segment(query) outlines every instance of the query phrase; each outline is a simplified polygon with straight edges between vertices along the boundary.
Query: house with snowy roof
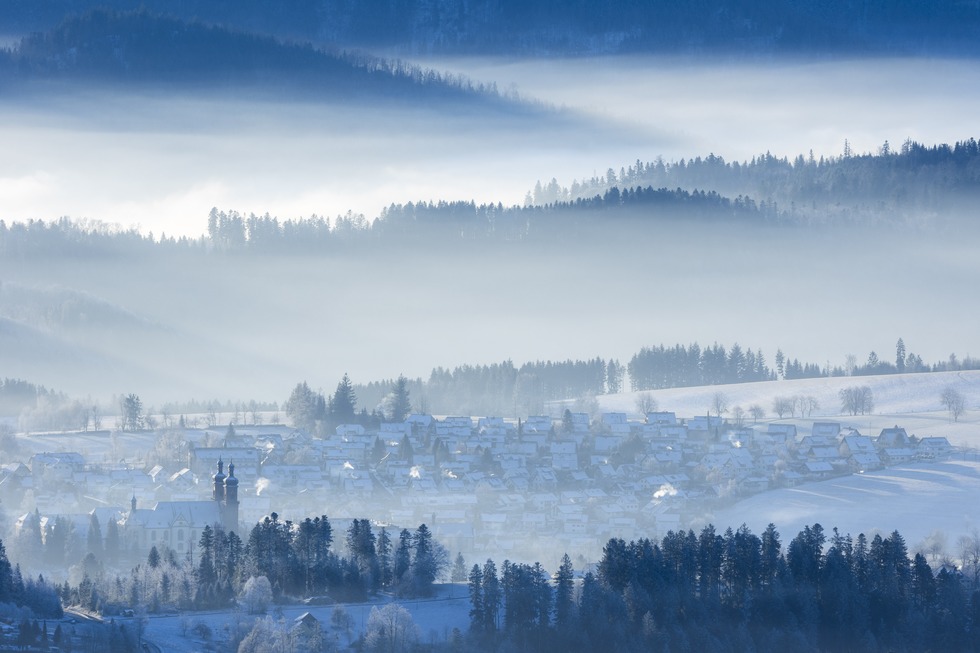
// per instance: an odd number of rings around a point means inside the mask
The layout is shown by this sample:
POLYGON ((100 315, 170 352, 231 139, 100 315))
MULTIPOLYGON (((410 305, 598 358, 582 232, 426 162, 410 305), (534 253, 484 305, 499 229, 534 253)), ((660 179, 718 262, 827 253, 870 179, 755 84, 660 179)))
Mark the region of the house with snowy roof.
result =
POLYGON ((916 448, 916 457, 925 460, 938 460, 945 459, 951 456, 953 452, 953 448, 946 437, 925 437, 918 441, 916 448))
POLYGON ((839 423, 835 422, 824 422, 818 421, 813 423, 811 430, 811 435, 817 437, 837 439, 841 428, 839 423))
POLYGON ((905 429, 896 425, 892 427, 883 429, 874 443, 879 449, 898 448, 910 447, 912 443, 905 429))

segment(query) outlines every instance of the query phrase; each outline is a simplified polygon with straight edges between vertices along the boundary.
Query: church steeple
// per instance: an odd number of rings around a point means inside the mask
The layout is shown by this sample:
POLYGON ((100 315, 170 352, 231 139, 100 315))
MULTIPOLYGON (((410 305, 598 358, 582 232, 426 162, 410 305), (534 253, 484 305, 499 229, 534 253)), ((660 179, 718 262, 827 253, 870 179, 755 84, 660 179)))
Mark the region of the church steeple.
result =
POLYGON ((229 464, 229 474, 224 480, 224 487, 223 491, 224 499, 222 506, 223 524, 226 531, 237 531, 239 515, 239 508, 238 491, 239 481, 234 474, 234 464, 232 460, 229 464))
POLYGON ((212 497, 214 501, 222 502, 225 498, 225 489, 224 484, 226 477, 223 471, 223 462, 220 456, 217 465, 217 472, 213 477, 213 495, 212 497))

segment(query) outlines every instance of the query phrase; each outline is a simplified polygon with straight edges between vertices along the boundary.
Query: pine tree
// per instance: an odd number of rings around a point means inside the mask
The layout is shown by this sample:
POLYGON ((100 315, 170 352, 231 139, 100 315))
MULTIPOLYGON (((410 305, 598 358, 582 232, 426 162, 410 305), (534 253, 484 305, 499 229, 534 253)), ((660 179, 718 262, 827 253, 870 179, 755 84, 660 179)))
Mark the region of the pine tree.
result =
POLYGON ((554 575, 555 593, 555 619, 556 625, 561 626, 568 624, 571 620, 574 608, 574 584, 572 563, 567 553, 562 556, 560 566, 554 575))
POLYGON ((381 586, 386 588, 391 587, 393 579, 392 554, 392 541, 385 528, 382 528, 376 540, 376 554, 379 570, 381 586))
POLYGON ((356 407, 357 399, 351 382, 347 373, 345 373, 338 385, 329 405, 329 411, 332 422, 336 424, 353 423, 356 421, 356 407))
POLYGON ((403 529, 399 535, 399 542, 395 552, 393 568, 393 582, 397 585, 401 585, 409 580, 408 573, 411 566, 411 549, 412 535, 407 529, 403 529))
POLYGON ((88 533, 87 534, 87 550, 98 559, 102 559, 104 552, 104 547, 100 523, 96 513, 93 511, 90 516, 88 533))
POLYGON ((467 581, 467 574, 465 560, 461 552, 458 552, 454 562, 451 574, 451 582, 456 583, 467 581))
POLYGON ((411 412, 410 393, 408 389, 408 380, 401 374, 395 383, 393 390, 388 402, 387 417, 388 421, 397 423, 404 422, 411 412))
POLYGON ((476 632, 482 632, 486 627, 486 619, 483 595, 483 573, 481 568, 478 564, 474 564, 469 574, 468 581, 468 590, 470 599, 471 607, 469 614, 470 618, 470 630, 476 632))
POLYGON ((431 532, 425 524, 420 524, 413 537, 413 543, 414 553, 411 565, 411 570, 414 591, 417 596, 427 597, 432 595, 433 585, 438 571, 433 540, 431 532))
POLYGON ((112 518, 110 518, 107 525, 104 548, 105 558, 110 561, 116 560, 120 552, 120 542, 117 522, 112 518))
POLYGON ((484 622, 483 627, 484 632, 491 633, 497 631, 499 610, 502 598, 502 594, 495 563, 489 558, 482 569, 482 589, 484 622))
POLYGON ((148 566, 153 569, 157 569, 160 565, 161 560, 159 552, 155 545, 151 547, 148 555, 147 562, 148 566))

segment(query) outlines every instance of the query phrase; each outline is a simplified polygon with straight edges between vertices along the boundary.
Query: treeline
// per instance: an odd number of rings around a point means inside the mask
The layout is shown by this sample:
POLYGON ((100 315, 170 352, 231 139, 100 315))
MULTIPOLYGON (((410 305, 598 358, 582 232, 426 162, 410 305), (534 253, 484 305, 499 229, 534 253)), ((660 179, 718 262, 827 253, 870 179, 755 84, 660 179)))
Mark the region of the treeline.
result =
POLYGON ((908 139, 896 150, 887 141, 874 153, 855 154, 845 140, 843 155, 836 157, 797 156, 793 159, 764 154, 743 162, 726 160, 713 154, 674 162, 637 162, 618 171, 609 168, 605 175, 575 181, 565 188, 554 179, 544 184, 539 181, 528 195, 528 203, 543 205, 592 197, 617 187, 649 186, 692 189, 697 188, 711 189, 728 196, 742 195, 779 206, 790 218, 843 217, 859 220, 882 215, 882 207, 904 216, 914 209, 965 206, 968 201, 977 199, 980 186, 980 147, 974 137, 956 143, 927 146, 908 139))
POLYGON ((376 427, 382 421, 401 422, 413 411, 475 415, 542 414, 545 410, 545 402, 570 398, 619 392, 624 389, 625 369, 617 360, 596 358, 585 361, 579 360, 529 362, 517 367, 510 361, 487 365, 463 365, 451 370, 439 367, 433 370, 428 380, 400 378, 355 385, 346 374, 330 397, 302 382, 294 388, 283 407, 294 425, 313 433, 325 433, 341 424, 360 424, 366 427, 376 427))
POLYGON ((897 153, 884 145, 879 153, 814 159, 798 155, 793 161, 767 154, 745 162, 730 162, 713 155, 675 162, 640 163, 562 188, 554 178, 546 185, 537 184, 522 207, 467 201, 391 204, 374 220, 351 212, 331 218, 323 216, 290 219, 212 209, 207 218, 207 233, 199 238, 156 236, 97 222, 76 222, 66 218, 52 221, 0 222, 0 255, 23 258, 32 256, 185 255, 192 257, 210 253, 316 255, 350 252, 367 255, 381 245, 404 248, 406 241, 416 240, 430 244, 437 239, 460 242, 554 242, 620 227, 662 226, 665 220, 717 220, 753 224, 787 224, 844 219, 856 222, 899 223, 914 216, 909 212, 961 207, 980 196, 980 145, 972 138, 952 145, 925 146, 908 140, 897 153))
POLYGON ((696 342, 686 347, 678 344, 671 347, 659 346, 644 348, 632 357, 627 367, 633 390, 644 390, 774 380, 777 376, 768 366, 762 351, 744 350, 736 343, 728 350, 723 346, 716 343, 702 349, 696 342))
POLYGON ((776 207, 769 205, 757 206, 752 200, 742 197, 730 199, 713 192, 636 186, 632 188, 608 188, 592 197, 556 202, 546 206, 504 206, 500 204, 477 204, 471 201, 447 201, 393 204, 383 210, 375 221, 370 222, 362 215, 349 213, 331 220, 319 216, 303 219, 282 221, 268 215, 244 215, 212 209, 208 219, 207 243, 215 250, 225 252, 327 252, 359 246, 411 241, 430 242, 432 238, 465 241, 554 241, 593 227, 606 228, 622 218, 635 218, 631 224, 669 219, 697 219, 775 221, 780 219, 776 207))
POLYGON ((403 62, 320 49, 308 43, 287 42, 268 35, 202 23, 192 16, 185 21, 173 16, 168 6, 166 15, 151 13, 144 5, 135 11, 117 11, 101 8, 70 16, 51 30, 31 32, 10 49, 0 49, 0 79, 15 80, 54 79, 135 83, 191 83, 205 88, 239 86, 262 88, 278 94, 288 90, 295 94, 340 98, 413 97, 431 99, 502 99, 494 84, 479 84, 459 75, 440 73, 403 62))
POLYGON ((835 529, 829 539, 820 525, 807 526, 783 549, 776 527, 771 524, 760 537, 744 526, 719 534, 711 524, 699 532, 669 532, 659 543, 645 538, 637 541, 608 540, 597 568, 577 583, 568 556, 550 580, 539 566, 504 562, 500 574, 492 560, 473 566, 469 576, 471 645, 489 651, 510 645, 521 650, 716 651, 980 651, 980 587, 975 560, 969 560, 968 574, 949 563, 935 571, 920 552, 910 559, 905 541, 897 530, 886 537, 844 536, 835 529))
POLYGON ((13 416, 19 415, 22 410, 36 408, 40 404, 60 404, 68 401, 68 397, 64 394, 24 380, 19 379, 3 378, 0 382, 0 415, 13 416))
POLYGON ((214 209, 209 213, 206 236, 196 238, 141 235, 134 229, 121 230, 102 224, 77 223, 65 218, 56 221, 0 222, 0 254, 13 257, 46 256, 84 256, 219 253, 256 254, 329 254, 346 251, 370 255, 379 244, 402 248, 409 239, 432 245, 432 240, 552 243, 582 234, 591 235, 615 226, 661 225, 666 220, 728 220, 771 223, 782 219, 775 205, 758 205, 744 197, 729 199, 712 192, 646 187, 624 189, 612 188, 599 195, 542 207, 462 202, 425 202, 391 205, 373 222, 350 212, 332 219, 320 216, 281 220, 267 214, 261 216, 214 209))
MULTIPOLYGON (((330 397, 302 382, 296 385, 283 408, 293 424, 312 433, 326 433, 341 424, 358 424, 375 429, 382 421, 401 422, 410 412, 469 415, 531 415, 547 413, 547 403, 623 392, 794 379, 973 370, 980 369, 980 359, 952 355, 946 360, 927 365, 919 355, 907 351, 901 337, 896 344, 896 363, 881 360, 873 350, 864 364, 857 364, 856 357, 848 356, 844 365, 830 366, 791 359, 778 348, 771 368, 761 349, 743 348, 737 342, 729 347, 716 343, 702 348, 699 344, 645 347, 635 354, 625 366, 615 359, 602 359, 527 362, 519 366, 509 360, 492 364, 434 368, 427 379, 403 377, 355 385, 346 374, 330 397)), ((794 412, 785 406, 774 410, 779 414, 794 412)))
POLYGON ((716 0, 693 4, 654 0, 612 0, 602 3, 570 3, 553 0, 524 3, 513 0, 452 0, 393 2, 385 0, 306 0, 290 3, 288 9, 260 0, 238 2, 187 0, 177 3, 161 0, 61 0, 57 2, 8 2, 1 5, 0 20, 12 30, 30 31, 48 28, 70 12, 81 12, 99 5, 131 10, 140 6, 236 28, 299 39, 329 41, 357 47, 384 47, 419 53, 446 52, 495 54, 586 53, 611 52, 766 53, 780 52, 929 53, 976 52, 975 32, 980 23, 975 7, 964 3, 915 0, 900 3, 831 1, 801 4, 787 0, 732 3, 716 0))

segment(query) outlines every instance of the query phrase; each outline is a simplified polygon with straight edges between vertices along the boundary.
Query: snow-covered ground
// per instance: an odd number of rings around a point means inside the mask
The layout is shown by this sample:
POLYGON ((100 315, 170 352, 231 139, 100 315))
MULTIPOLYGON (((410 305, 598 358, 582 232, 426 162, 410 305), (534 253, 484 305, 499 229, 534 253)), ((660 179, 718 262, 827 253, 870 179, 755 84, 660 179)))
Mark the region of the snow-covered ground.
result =
POLYGON ((975 454, 966 461, 959 457, 946 462, 910 464, 762 493, 742 500, 732 506, 716 512, 708 518, 718 529, 735 528, 744 523, 758 535, 771 523, 776 524, 785 545, 808 524, 820 523, 828 533, 834 527, 855 537, 862 532, 870 537, 880 532, 884 537, 896 529, 902 534, 911 550, 915 550, 928 538, 938 532, 943 534, 947 543, 946 553, 958 558, 957 539, 980 528, 980 463, 975 454))
MULTIPOLYGON (((661 410, 673 411, 680 417, 703 415, 712 409, 714 395, 719 392, 725 395, 730 409, 739 406, 746 410, 753 404, 758 404, 773 418, 772 404, 775 397, 801 395, 812 396, 818 400, 819 406, 812 414, 813 418, 839 417, 841 412, 840 390, 850 386, 870 386, 874 395, 874 408, 872 417, 886 415, 904 416, 924 412, 941 412, 947 418, 939 397, 944 387, 950 386, 958 390, 965 398, 967 411, 980 411, 980 371, 840 377, 772 381, 727 385, 705 386, 647 391, 655 399, 661 410)), ((612 395, 597 397, 601 410, 636 413, 639 391, 612 395)), ((858 417, 855 423, 867 422, 868 416, 858 417)), ((964 415, 960 421, 970 421, 970 417, 964 415)), ((980 417, 974 412, 973 421, 980 417)))
MULTIPOLYGON (((242 611, 190 613, 168 616, 151 616, 147 620, 144 638, 160 647, 161 651, 177 653, 196 653, 206 650, 220 650, 236 627, 245 627, 246 633, 256 619, 265 615, 249 615, 242 611), (205 624, 212 633, 207 640, 194 633, 196 624, 205 624)), ((445 584, 436 587, 436 595, 433 599, 399 600, 399 604, 410 612, 424 642, 446 643, 455 627, 465 633, 469 626, 469 601, 466 585, 445 584)), ((336 641, 342 651, 363 632, 372 608, 380 607, 393 600, 386 596, 365 603, 343 604, 342 608, 350 617, 351 630, 347 632, 331 627, 331 616, 336 606, 271 606, 266 613, 276 620, 283 619, 288 626, 302 614, 309 612, 319 620, 329 638, 336 641)))

